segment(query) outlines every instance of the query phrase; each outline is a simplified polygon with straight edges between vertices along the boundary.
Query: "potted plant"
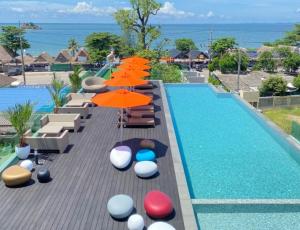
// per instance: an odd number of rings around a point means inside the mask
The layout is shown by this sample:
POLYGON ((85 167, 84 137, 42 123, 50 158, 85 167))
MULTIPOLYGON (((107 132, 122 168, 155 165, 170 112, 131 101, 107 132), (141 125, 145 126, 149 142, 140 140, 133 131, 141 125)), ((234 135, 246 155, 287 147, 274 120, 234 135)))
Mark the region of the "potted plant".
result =
POLYGON ((82 78, 81 80, 80 73, 82 72, 82 68, 79 66, 75 66, 73 70, 73 71, 74 72, 69 74, 69 79, 71 84, 72 92, 75 93, 76 93, 80 90, 81 86, 82 78))
POLYGON ((64 105, 65 101, 65 97, 62 93, 62 89, 64 88, 64 82, 59 80, 53 79, 50 87, 49 85, 47 88, 51 96, 55 107, 54 109, 54 113, 57 113, 58 111, 58 107, 62 107, 64 105))
POLYGON ((33 112, 33 106, 34 105, 29 102, 24 103, 26 104, 17 104, 13 107, 8 109, 7 113, 8 117, 9 120, 11 124, 15 129, 19 139, 19 143, 15 146, 15 151, 17 156, 21 159, 25 159, 29 156, 30 152, 30 146, 24 142, 24 136, 26 132, 30 127, 29 126, 29 122, 33 112))

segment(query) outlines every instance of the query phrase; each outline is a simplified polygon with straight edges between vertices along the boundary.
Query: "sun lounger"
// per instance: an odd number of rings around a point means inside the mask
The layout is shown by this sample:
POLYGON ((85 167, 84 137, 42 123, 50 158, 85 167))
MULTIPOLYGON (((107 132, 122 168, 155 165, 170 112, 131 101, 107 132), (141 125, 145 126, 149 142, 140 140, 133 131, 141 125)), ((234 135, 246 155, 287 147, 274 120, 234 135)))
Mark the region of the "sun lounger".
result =
POLYGON ((153 90, 149 89, 141 90, 138 89, 134 90, 134 92, 144 94, 153 94, 153 90))
POLYGON ((66 97, 68 103, 72 101, 76 101, 75 102, 83 104, 88 103, 89 105, 93 105, 92 100, 91 102, 92 97, 93 97, 97 94, 93 93, 69 93, 66 97))
POLYGON ((154 111, 154 105, 146 105, 144 106, 139 106, 130 108, 131 111, 141 111, 139 110, 146 111, 154 111))
MULTIPOLYGON (((141 118, 125 117, 123 123, 122 121, 123 127, 155 127, 155 119, 153 118, 141 118)), ((119 120, 118 127, 122 126, 121 125, 121 122, 119 120)))
POLYGON ((41 127, 44 127, 45 125, 50 126, 62 126, 64 130, 65 129, 70 130, 74 130, 74 132, 77 132, 79 130, 80 126, 80 114, 48 114, 44 116, 43 116, 40 121, 41 123, 41 127))
POLYGON ((57 109, 57 113, 60 114, 80 114, 81 117, 85 118, 89 115, 89 111, 88 104, 83 105, 85 106, 79 107, 68 107, 70 106, 58 107, 57 109))
POLYGON ((33 135, 29 129, 25 134, 25 138, 24 139, 25 143, 29 144, 32 150, 58 150, 62 154, 69 144, 69 135, 68 130, 63 131, 59 136, 48 136, 45 134, 41 134, 33 135))
POLYGON ((133 88, 136 89, 140 90, 147 89, 153 89, 154 87, 152 83, 150 81, 148 84, 136 86, 133 88))
POLYGON ((130 117, 142 118, 143 117, 149 117, 151 118, 155 116, 155 112, 152 110, 142 110, 136 111, 128 109, 125 109, 125 115, 129 116, 130 117))

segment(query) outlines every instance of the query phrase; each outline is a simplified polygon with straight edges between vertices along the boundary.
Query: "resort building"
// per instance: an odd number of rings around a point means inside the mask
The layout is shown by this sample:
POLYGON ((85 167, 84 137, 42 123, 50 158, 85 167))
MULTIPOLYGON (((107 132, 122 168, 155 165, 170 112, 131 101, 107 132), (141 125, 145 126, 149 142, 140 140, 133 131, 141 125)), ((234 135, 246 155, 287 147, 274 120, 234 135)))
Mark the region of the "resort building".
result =
POLYGON ((90 59, 88 52, 83 48, 81 48, 76 54, 74 58, 74 62, 83 63, 87 63, 90 59))
POLYGON ((63 50, 59 52, 59 53, 56 57, 54 61, 57 63, 71 63, 73 60, 72 56, 71 56, 67 50, 63 50))
POLYGON ((12 55, 2 46, 0 44, 0 72, 3 72, 4 70, 4 65, 13 61, 14 59, 12 55))

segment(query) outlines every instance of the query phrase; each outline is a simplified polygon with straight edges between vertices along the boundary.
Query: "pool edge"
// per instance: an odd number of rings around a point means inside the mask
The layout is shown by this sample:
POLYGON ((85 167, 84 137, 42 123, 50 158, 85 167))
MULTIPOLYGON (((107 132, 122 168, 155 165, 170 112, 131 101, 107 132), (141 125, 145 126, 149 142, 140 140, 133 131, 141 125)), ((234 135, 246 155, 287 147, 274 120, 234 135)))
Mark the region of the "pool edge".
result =
POLYGON ((190 197, 184 170, 179 149, 172 120, 167 99, 165 90, 164 85, 160 79, 159 82, 160 87, 163 106, 164 113, 166 121, 167 131, 170 145, 174 168, 177 185, 179 196, 182 213, 184 225, 185 229, 192 230, 198 230, 196 218, 192 204, 192 200, 190 197))

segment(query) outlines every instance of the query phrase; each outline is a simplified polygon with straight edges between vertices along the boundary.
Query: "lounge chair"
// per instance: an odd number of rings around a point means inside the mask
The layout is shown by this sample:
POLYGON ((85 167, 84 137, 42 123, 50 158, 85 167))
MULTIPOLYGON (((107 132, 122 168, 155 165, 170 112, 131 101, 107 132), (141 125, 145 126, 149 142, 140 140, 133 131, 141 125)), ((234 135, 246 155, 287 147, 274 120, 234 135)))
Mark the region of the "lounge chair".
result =
POLYGON ((155 112, 152 110, 140 110, 136 111, 129 109, 125 109, 124 111, 126 116, 140 118, 145 117, 149 117, 151 118, 155 116, 155 112))
MULTIPOLYGON (((122 123, 123 127, 155 127, 155 119, 153 118, 138 118, 128 117, 124 117, 123 121, 122 123)), ((121 125, 120 119, 117 126, 120 127, 121 125)))
POLYGON ((57 113, 60 114, 80 114, 81 117, 86 118, 89 114, 89 109, 88 104, 84 104, 84 106, 80 107, 71 107, 67 106, 59 107, 55 108, 57 109, 57 113))
POLYGON ((80 126, 80 114, 47 114, 40 119, 41 125, 41 127, 44 127, 45 125, 52 126, 62 126, 64 129, 69 130, 74 130, 74 132, 77 132, 79 130, 80 126))
POLYGON ((142 111, 140 110, 145 111, 154 111, 154 105, 146 105, 144 106, 139 106, 130 108, 131 111, 142 111))
POLYGON ((147 83, 147 84, 136 86, 133 88, 136 89, 140 90, 147 89, 153 89, 154 87, 154 85, 150 82, 147 83))
POLYGON ((97 94, 93 93, 70 93, 65 97, 67 98, 67 102, 73 101, 80 102, 83 104, 88 103, 89 105, 93 105, 92 100, 91 102, 92 97, 93 97, 97 94))
POLYGON ((63 131, 59 136, 55 136, 51 137, 45 135, 47 134, 40 134, 38 133, 35 135, 32 134, 31 130, 29 130, 25 133, 25 137, 24 139, 25 143, 29 144, 32 150, 57 150, 61 153, 63 153, 69 144, 69 134, 68 130, 63 131))
POLYGON ((137 89, 135 90, 134 91, 134 92, 144 94, 153 94, 153 90, 149 89, 139 90, 141 89, 137 89))
POLYGON ((86 77, 82 82, 82 87, 84 91, 84 92, 93 93, 98 93, 105 92, 107 90, 107 86, 104 83, 105 80, 103 78, 99 77, 86 77))

